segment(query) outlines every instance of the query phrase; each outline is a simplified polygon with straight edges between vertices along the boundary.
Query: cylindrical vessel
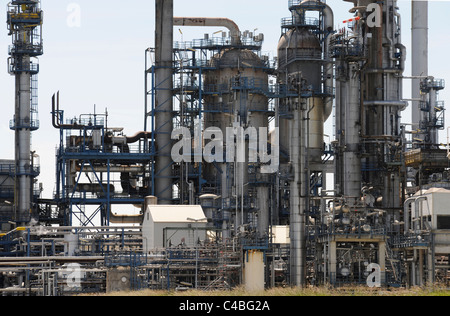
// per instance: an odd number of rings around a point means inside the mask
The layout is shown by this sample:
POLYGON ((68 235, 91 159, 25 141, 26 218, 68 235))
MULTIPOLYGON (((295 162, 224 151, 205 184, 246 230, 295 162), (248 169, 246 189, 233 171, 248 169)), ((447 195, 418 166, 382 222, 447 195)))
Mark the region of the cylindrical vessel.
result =
MULTIPOLYGON (((428 1, 412 1, 411 6, 412 4, 412 61, 411 65, 412 69, 412 76, 428 76, 428 1)), ((412 106, 412 119, 413 129, 416 130, 420 128, 420 123, 424 118, 424 114, 420 108, 420 101, 414 101, 421 98, 420 88, 420 79, 412 79, 412 99, 413 97, 412 106)), ((424 137, 419 134, 417 137, 424 137)))
POLYGON ((217 94, 209 95, 205 96, 205 105, 206 119, 205 128, 212 127, 219 127, 224 134, 227 127, 231 127, 235 119, 234 115, 238 115, 241 121, 255 127, 268 127, 268 121, 267 115, 268 107, 268 99, 263 93, 257 93, 268 86, 268 75, 264 70, 265 65, 259 56, 250 50, 244 49, 233 48, 224 50, 212 58, 209 64, 216 69, 207 72, 205 76, 205 87, 207 91, 217 92, 217 94))
MULTIPOLYGON (((237 125, 247 134, 252 128, 257 133, 245 138, 245 162, 237 161, 236 154, 233 161, 226 161, 220 165, 223 172, 219 172, 217 167, 211 164, 206 167, 206 174, 210 175, 212 183, 216 183, 221 190, 222 199, 236 198, 236 205, 241 206, 236 208, 236 214, 237 226, 247 223, 248 200, 249 180, 248 165, 257 161, 249 161, 249 153, 252 149, 254 154, 258 148, 249 148, 251 144, 258 146, 259 127, 268 128, 268 98, 264 93, 268 85, 268 75, 265 69, 265 64, 259 56, 252 51, 247 49, 231 48, 222 50, 211 59, 210 64, 214 69, 205 74, 204 84, 206 93, 204 106, 205 116, 205 128, 215 127, 220 129, 224 136, 224 147, 227 151, 233 146, 237 155, 239 151, 235 144, 229 144, 227 138, 227 129, 237 125), (234 167, 234 172, 228 172, 232 162, 239 162, 234 167)), ((269 212, 265 207, 260 217, 265 222, 269 212)), ((260 194, 264 197, 268 196, 268 191, 260 194)), ((267 201, 262 201, 261 205, 268 205, 267 201)))
MULTIPOLYGON (((27 222, 30 220, 31 210, 32 180, 31 149, 31 128, 32 124, 31 111, 31 74, 28 72, 20 72, 16 74, 16 99, 15 128, 16 148, 15 152, 16 158, 16 179, 17 183, 16 187, 17 191, 16 217, 16 221, 23 222, 27 222)), ((23 56, 22 61, 23 65, 30 65, 30 56, 23 56)))
MULTIPOLYGON (((290 30, 281 37, 278 46, 278 64, 280 75, 279 79, 281 83, 290 85, 297 84, 299 90, 310 92, 312 96, 322 93, 322 47, 319 39, 306 28, 295 28, 290 30)), ((323 150, 323 126, 325 121, 328 117, 329 113, 325 114, 325 105, 323 99, 318 97, 313 97, 308 102, 308 113, 310 120, 308 128, 310 133, 309 139, 310 157, 310 162, 320 161, 323 150)), ((290 142, 292 138, 289 118, 280 117, 280 149, 290 152, 290 142)), ((299 105, 294 104, 290 101, 284 99, 284 111, 290 113, 296 109, 299 105)))
POLYGON ((209 225, 213 225, 214 221, 218 218, 216 213, 217 209, 216 206, 216 202, 219 197, 217 195, 211 194, 204 194, 199 197, 200 203, 206 216, 208 220, 209 225))
POLYGON ((171 135, 173 128, 173 97, 172 93, 173 87, 173 58, 172 54, 173 44, 173 0, 156 0, 156 10, 155 67, 155 85, 156 102, 154 110, 155 120, 154 134, 156 143, 155 173, 155 195, 158 197, 160 204, 172 204, 172 162, 171 155, 172 145, 171 135))
POLYGON ((306 28, 295 28, 282 35, 278 45, 278 66, 280 71, 284 73, 286 83, 290 75, 301 73, 306 85, 309 85, 313 91, 321 91, 322 67, 322 47, 319 39, 306 28))
POLYGON ((308 162, 321 163, 323 151, 324 151, 324 124, 325 120, 324 113, 324 98, 313 97, 308 99, 307 98, 308 110, 306 129, 308 136, 308 142, 307 146, 308 150, 308 162))

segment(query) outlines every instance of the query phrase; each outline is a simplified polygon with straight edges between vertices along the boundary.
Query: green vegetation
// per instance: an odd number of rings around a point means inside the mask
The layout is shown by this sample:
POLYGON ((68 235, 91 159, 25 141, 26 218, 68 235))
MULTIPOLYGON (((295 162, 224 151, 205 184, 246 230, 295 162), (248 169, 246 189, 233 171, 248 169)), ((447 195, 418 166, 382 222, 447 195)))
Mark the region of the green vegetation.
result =
POLYGON ((172 296, 176 297, 185 296, 199 297, 216 296, 233 296, 240 297, 253 296, 282 297, 323 296, 450 296, 450 289, 438 287, 403 289, 388 289, 384 288, 378 289, 370 289, 366 287, 346 287, 342 288, 308 288, 304 289, 296 288, 281 288, 271 289, 261 292, 248 292, 242 288, 238 288, 232 291, 206 292, 193 290, 189 291, 177 292, 144 290, 142 291, 118 292, 98 295, 105 296, 167 296, 172 296))

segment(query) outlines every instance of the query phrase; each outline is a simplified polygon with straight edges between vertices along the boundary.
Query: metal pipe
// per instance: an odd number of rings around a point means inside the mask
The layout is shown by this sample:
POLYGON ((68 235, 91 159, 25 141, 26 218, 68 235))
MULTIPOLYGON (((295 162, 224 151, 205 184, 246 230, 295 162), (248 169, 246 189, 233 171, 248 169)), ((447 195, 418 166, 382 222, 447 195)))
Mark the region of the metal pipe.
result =
POLYGON ((180 26, 204 26, 221 27, 225 27, 230 31, 231 35, 231 45, 241 45, 240 36, 240 30, 237 24, 233 21, 227 18, 219 18, 197 17, 173 17, 173 25, 180 26))
POLYGON ((409 231, 410 227, 410 211, 409 209, 414 201, 416 200, 416 197, 412 197, 412 198, 407 199, 404 204, 404 234, 407 235, 409 231))
POLYGON ((359 71, 359 67, 357 63, 351 63, 349 66, 350 78, 348 84, 348 91, 347 102, 341 106, 345 107, 344 113, 345 131, 343 136, 345 139, 345 150, 343 154, 343 175, 346 180, 343 182, 344 188, 343 192, 345 196, 352 196, 357 197, 361 196, 362 179, 361 168, 360 148, 359 147, 360 141, 361 127, 359 123, 361 114, 360 113, 360 94, 359 71))
MULTIPOLYGON (((422 210, 419 214, 419 209, 423 209, 419 206, 419 202, 428 200, 429 199, 425 196, 421 196, 415 199, 415 217, 420 219, 419 222, 419 226, 418 228, 416 223, 416 230, 420 229, 421 231, 422 227, 422 217, 423 213, 422 210)), ((417 221, 416 222, 417 224, 417 221)))
POLYGON ((304 184, 304 180, 305 154, 306 150, 300 136, 303 134, 302 127, 302 111, 297 110, 293 113, 294 117, 293 121, 290 121, 292 128, 292 140, 290 152, 292 167, 294 171, 294 179, 290 184, 290 208, 291 206, 290 215, 290 250, 291 258, 290 262, 291 280, 292 285, 297 286, 302 286, 303 279, 302 277, 304 269, 302 264, 304 257, 302 254, 304 252, 304 248, 302 244, 304 230, 302 226, 304 227, 304 221, 302 221, 302 211, 304 213, 304 200, 300 196, 304 194, 301 190, 301 184, 304 184))
MULTIPOLYGON (((108 168, 107 166, 92 166, 92 168, 91 169, 87 168, 83 170, 84 173, 99 172, 103 172, 105 173, 109 171, 111 173, 139 173, 144 171, 146 167, 142 166, 113 166, 108 168)), ((81 166, 77 165, 77 171, 81 171, 81 166)))
POLYGON ((151 132, 141 131, 142 132, 137 132, 135 135, 131 136, 126 136, 126 142, 129 144, 134 143, 142 139, 151 139, 152 132, 151 134, 151 132))
POLYGON ((387 100, 383 101, 364 101, 364 106, 388 106, 399 107, 401 112, 402 111, 408 106, 408 102, 404 101, 394 100, 387 100))
POLYGON ((113 214, 111 210, 110 215, 110 223, 115 224, 142 224, 143 220, 143 215, 123 215, 113 214))
POLYGON ((60 124, 60 119, 59 114, 61 113, 60 108, 60 93, 59 91, 55 94, 57 95, 53 94, 52 99, 52 126, 58 129, 62 128, 69 129, 78 129, 83 130, 85 126, 82 124, 60 124))
POLYGON ((87 232, 82 232, 85 233, 90 233, 94 234, 98 233, 102 233, 104 232, 94 231, 89 231, 93 229, 98 230, 107 230, 108 235, 109 234, 113 234, 115 230, 139 230, 143 228, 139 226, 113 226, 115 227, 107 226, 95 226, 95 228, 91 227, 79 226, 52 226, 50 227, 46 227, 44 228, 48 231, 57 231, 55 232, 64 231, 70 231, 77 230, 75 231, 87 230, 87 232))

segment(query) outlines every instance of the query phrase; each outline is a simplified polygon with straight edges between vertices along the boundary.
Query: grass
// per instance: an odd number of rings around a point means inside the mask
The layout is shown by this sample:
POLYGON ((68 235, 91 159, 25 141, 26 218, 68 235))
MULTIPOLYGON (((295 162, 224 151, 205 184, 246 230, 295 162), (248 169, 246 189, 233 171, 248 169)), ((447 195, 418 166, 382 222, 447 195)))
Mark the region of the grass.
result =
POLYGON ((232 291, 207 292, 194 290, 182 292, 168 291, 159 291, 147 290, 137 291, 117 292, 105 294, 98 294, 98 296, 133 296, 156 297, 181 297, 185 296, 196 297, 228 297, 232 296, 237 297, 246 297, 250 296, 263 297, 302 297, 325 296, 384 296, 420 296, 424 297, 433 296, 450 296, 450 289, 437 287, 423 288, 399 289, 370 289, 366 287, 355 287, 333 288, 322 287, 320 288, 308 288, 304 289, 298 288, 277 288, 259 292, 249 292, 242 288, 238 288, 232 291))

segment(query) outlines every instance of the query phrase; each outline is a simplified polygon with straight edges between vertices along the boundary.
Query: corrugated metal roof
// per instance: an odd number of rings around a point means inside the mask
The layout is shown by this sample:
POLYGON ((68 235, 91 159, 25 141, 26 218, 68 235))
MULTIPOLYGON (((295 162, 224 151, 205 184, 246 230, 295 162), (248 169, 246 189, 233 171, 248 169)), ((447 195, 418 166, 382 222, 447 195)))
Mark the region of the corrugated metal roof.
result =
POLYGON ((147 207, 154 222, 177 223, 207 223, 206 217, 201 206, 197 205, 151 205, 147 207))

